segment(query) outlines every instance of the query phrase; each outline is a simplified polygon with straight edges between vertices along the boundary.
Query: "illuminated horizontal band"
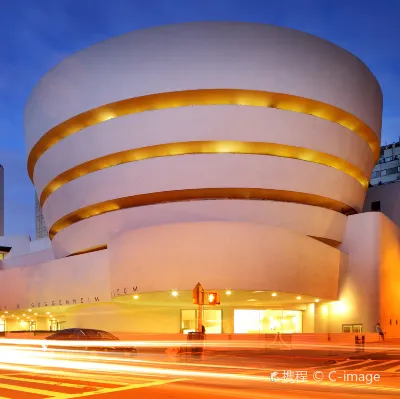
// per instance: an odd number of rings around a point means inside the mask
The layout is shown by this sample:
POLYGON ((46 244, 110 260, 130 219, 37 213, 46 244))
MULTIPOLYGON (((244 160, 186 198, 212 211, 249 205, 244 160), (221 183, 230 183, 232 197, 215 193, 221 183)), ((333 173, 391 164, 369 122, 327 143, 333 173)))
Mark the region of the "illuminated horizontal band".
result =
POLYGON ((357 213, 353 208, 341 202, 332 199, 317 195, 292 191, 255 188, 204 188, 198 189, 177 190, 164 192, 158 192, 118 198, 91 205, 77 210, 66 215, 54 223, 49 232, 50 240, 62 230, 75 223, 95 216, 123 209, 167 203, 197 200, 235 199, 248 200, 265 200, 296 203, 300 204, 316 206, 329 209, 349 215, 357 213))
POLYGON ((28 159, 28 173, 32 181, 35 166, 39 158, 50 148, 65 138, 83 129, 111 119, 141 112, 189 106, 214 105, 237 105, 273 108, 307 114, 337 123, 356 133, 368 143, 376 160, 379 158, 380 148, 378 139, 372 129, 356 117, 334 106, 314 100, 288 94, 252 90, 230 89, 202 89, 155 94, 127 99, 100 106, 75 116, 52 128, 39 139, 30 152, 28 159))
POLYGON ((107 245, 100 245, 98 246, 87 248, 83 250, 73 253, 67 256, 70 257, 78 255, 81 255, 94 252, 100 251, 104 250, 108 248, 107 245))
POLYGON ((355 178, 364 188, 368 188, 369 183, 367 178, 360 169, 348 162, 336 156, 325 153, 304 148, 273 143, 257 142, 223 141, 193 141, 191 142, 182 142, 163 144, 128 150, 107 155, 78 165, 64 172, 56 177, 47 184, 43 190, 40 197, 40 205, 42 206, 48 197, 55 191, 69 182, 78 178, 97 171, 121 164, 160 157, 194 154, 244 154, 265 155, 296 159, 328 166, 341 171, 355 178))

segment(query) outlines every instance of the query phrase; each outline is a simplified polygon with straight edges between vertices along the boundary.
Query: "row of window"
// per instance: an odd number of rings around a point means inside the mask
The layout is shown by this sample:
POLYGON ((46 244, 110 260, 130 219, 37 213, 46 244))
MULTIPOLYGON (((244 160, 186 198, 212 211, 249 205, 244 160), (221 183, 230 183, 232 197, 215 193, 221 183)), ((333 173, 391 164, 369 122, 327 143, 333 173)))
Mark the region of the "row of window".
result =
POLYGON ((380 158, 378 162, 378 164, 382 164, 384 163, 391 162, 391 161, 400 159, 400 154, 398 154, 398 155, 386 157, 384 158, 380 158))
POLYGON ((394 174, 400 173, 400 167, 394 167, 392 168, 386 169, 379 171, 374 171, 371 176, 371 178, 375 178, 384 176, 394 174))

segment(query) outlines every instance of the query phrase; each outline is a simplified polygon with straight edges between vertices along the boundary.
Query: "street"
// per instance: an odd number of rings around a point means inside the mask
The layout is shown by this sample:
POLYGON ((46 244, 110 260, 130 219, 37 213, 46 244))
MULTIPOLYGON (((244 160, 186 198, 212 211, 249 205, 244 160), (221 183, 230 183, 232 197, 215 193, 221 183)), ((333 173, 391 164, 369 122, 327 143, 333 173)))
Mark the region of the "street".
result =
POLYGON ((390 348, 375 353, 339 352, 319 350, 207 351, 202 355, 169 355, 165 353, 147 353, 143 351, 134 357, 115 356, 108 354, 92 354, 76 351, 62 351, 46 352, 31 349, 0 346, 0 398, 20 399, 49 398, 65 399, 85 397, 106 398, 160 398, 186 398, 191 395, 200 398, 316 398, 354 398, 362 394, 368 394, 373 398, 400 396, 400 352, 390 348))

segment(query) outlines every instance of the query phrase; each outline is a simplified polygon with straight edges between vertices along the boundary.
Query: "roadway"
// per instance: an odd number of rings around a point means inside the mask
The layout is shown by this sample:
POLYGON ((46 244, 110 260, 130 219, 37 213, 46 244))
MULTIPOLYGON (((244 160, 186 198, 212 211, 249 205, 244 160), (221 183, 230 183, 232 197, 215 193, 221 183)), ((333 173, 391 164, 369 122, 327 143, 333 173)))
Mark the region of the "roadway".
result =
POLYGON ((374 353, 349 351, 345 352, 312 350, 285 350, 205 352, 204 356, 168 355, 164 353, 146 353, 142 351, 135 357, 117 356, 66 351, 45 352, 26 348, 8 348, 0 347, 0 399, 37 399, 44 398, 65 399, 87 397, 100 398, 133 398, 137 399, 168 398, 224 399, 232 398, 254 399, 329 398, 355 398, 362 394, 374 398, 400 397, 400 351, 390 348, 374 353), (372 380, 378 374, 378 379, 372 380))

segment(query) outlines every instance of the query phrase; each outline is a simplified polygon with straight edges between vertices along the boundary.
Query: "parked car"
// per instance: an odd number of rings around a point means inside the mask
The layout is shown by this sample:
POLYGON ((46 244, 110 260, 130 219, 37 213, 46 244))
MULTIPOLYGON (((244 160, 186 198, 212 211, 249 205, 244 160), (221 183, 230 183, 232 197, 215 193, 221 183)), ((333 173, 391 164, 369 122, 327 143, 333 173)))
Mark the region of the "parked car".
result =
POLYGON ((68 341, 72 343, 72 345, 60 346, 59 345, 43 344, 43 349, 65 349, 82 350, 119 353, 130 354, 136 354, 138 350, 134 347, 106 346, 94 346, 91 345, 87 347, 77 345, 76 348, 73 344, 74 341, 118 341, 119 339, 106 331, 91 329, 81 329, 73 328, 59 331, 45 338, 45 340, 52 341, 68 341))

